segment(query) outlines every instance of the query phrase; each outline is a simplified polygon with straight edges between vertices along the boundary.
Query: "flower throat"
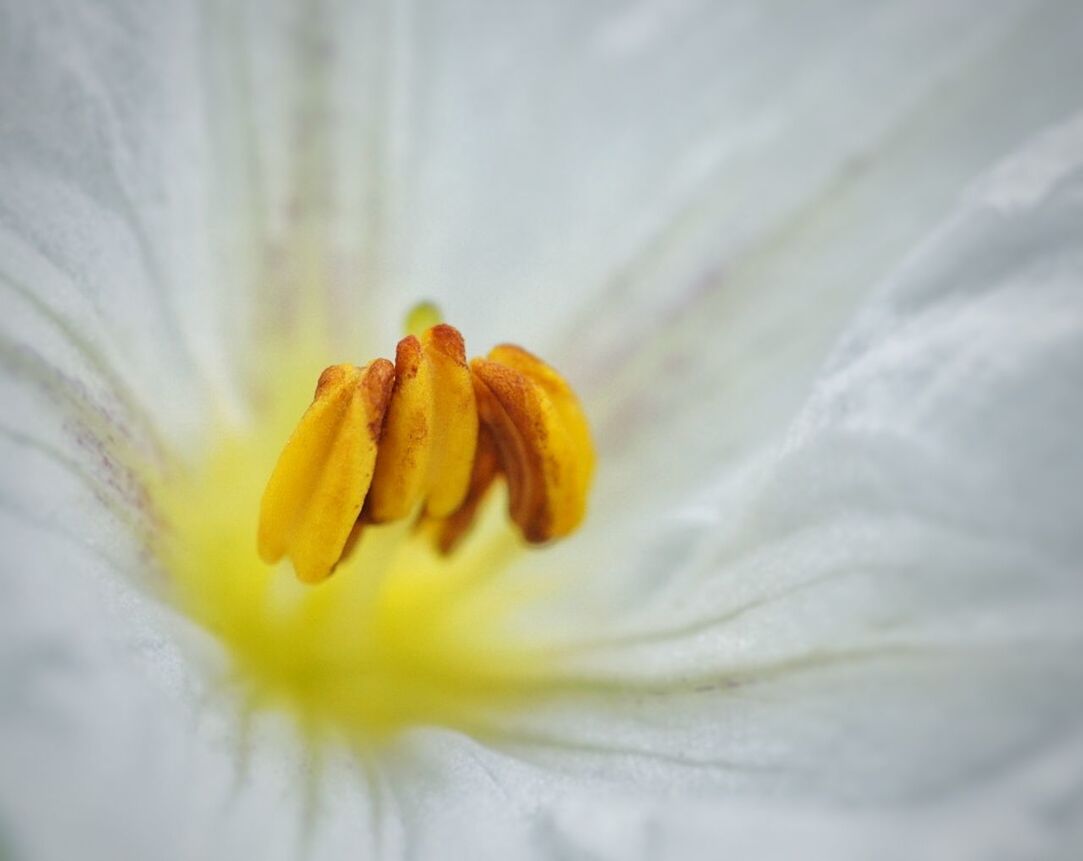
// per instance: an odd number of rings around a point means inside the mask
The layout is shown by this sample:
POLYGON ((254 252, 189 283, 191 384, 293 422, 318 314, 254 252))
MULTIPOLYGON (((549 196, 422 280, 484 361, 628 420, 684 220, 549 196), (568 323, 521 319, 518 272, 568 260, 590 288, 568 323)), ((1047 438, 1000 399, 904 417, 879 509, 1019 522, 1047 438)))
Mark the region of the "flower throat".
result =
POLYGON ((574 394, 557 372, 521 348, 505 345, 467 363, 462 337, 454 328, 415 316, 412 331, 397 346, 394 363, 380 358, 363 366, 333 365, 321 374, 311 404, 296 421, 318 349, 300 344, 277 349, 264 368, 274 371, 272 395, 244 427, 208 427, 207 444, 193 459, 175 462, 148 481, 154 504, 167 526, 154 547, 180 608, 223 641, 231 658, 228 682, 250 710, 287 709, 307 734, 370 742, 411 725, 434 724, 486 735, 498 710, 522 705, 544 694, 554 673, 553 658, 530 631, 540 609, 562 583, 502 575, 525 545, 551 541, 572 532, 583 518, 594 464, 588 427, 574 394))

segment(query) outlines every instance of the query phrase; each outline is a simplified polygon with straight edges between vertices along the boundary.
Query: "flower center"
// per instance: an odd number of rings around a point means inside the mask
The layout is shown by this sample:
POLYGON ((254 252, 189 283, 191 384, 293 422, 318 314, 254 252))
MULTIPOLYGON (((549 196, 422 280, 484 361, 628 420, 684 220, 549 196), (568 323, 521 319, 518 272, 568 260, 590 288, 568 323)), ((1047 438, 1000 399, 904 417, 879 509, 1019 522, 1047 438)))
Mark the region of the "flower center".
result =
POLYGON ((467 365, 462 337, 450 326, 436 325, 400 341, 394 365, 380 358, 362 367, 335 365, 323 372, 309 407, 290 435, 311 366, 304 349, 285 351, 272 395, 247 430, 218 430, 198 461, 173 468, 167 478, 151 484, 154 503, 167 526, 156 549, 183 609, 224 642, 251 707, 288 708, 309 733, 346 735, 359 741, 381 737, 411 724, 438 724, 484 735, 496 710, 520 705, 541 694, 553 672, 552 659, 529 633, 539 599, 556 587, 500 575, 526 542, 539 543, 566 535, 582 520, 593 463, 589 432, 573 393, 556 372, 519 347, 501 346, 467 365), (252 538, 258 514, 258 551, 252 538))

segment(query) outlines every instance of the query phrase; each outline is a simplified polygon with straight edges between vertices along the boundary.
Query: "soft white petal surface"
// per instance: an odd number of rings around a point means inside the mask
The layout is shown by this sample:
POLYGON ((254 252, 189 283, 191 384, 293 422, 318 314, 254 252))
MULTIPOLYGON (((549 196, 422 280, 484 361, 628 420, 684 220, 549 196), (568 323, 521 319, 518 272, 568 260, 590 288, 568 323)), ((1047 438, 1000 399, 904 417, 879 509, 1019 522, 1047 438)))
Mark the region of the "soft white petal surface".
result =
POLYGON ((11 3, 0 10, 0 223, 4 429, 0 537, 7 551, 0 588, 0 836, 19 857, 341 857, 349 851, 422 856, 446 849, 447 834, 532 858, 590 852, 621 859, 725 847, 746 858, 817 846, 832 857, 864 857, 887 846, 902 855, 1036 857, 1079 837, 1080 703, 1080 421, 1083 141, 1079 120, 1052 131, 973 189, 936 234, 961 185, 1040 126, 1078 108, 1080 13, 1072 3, 701 4, 538 5, 531 10, 425 6, 231 7, 115 5, 102 14, 73 5, 11 3), (344 754, 317 783, 285 726, 260 725, 244 751, 214 644, 151 597, 133 528, 138 489, 100 460, 93 436, 104 424, 152 451, 155 438, 181 439, 208 406, 236 403, 234 360, 256 331, 253 304, 288 313, 289 288, 308 275, 327 276, 329 290, 391 343, 402 310, 420 295, 437 297, 478 346, 509 337, 562 355, 598 422, 603 462, 591 532, 528 563, 516 576, 580 569, 585 588, 564 638, 580 670, 553 706, 505 724, 492 748, 441 730, 417 730, 370 771, 344 754), (102 497, 127 501, 107 515, 102 497))

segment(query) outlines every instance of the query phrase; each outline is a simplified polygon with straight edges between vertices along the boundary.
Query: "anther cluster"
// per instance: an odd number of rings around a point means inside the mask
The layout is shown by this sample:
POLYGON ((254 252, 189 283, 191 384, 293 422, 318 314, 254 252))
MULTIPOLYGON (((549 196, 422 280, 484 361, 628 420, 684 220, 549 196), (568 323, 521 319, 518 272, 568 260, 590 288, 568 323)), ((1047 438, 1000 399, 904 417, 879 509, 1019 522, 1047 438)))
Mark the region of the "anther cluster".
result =
POLYGON ((333 365, 321 373, 313 400, 280 455, 261 500, 258 540, 259 555, 268 565, 289 557, 300 580, 314 583, 324 580, 351 550, 365 526, 412 518, 430 532, 440 553, 450 553, 469 530, 492 486, 501 479, 507 482, 510 519, 527 542, 539 544, 568 535, 582 522, 595 461, 587 422, 574 392, 555 370, 522 348, 512 345, 498 345, 485 357, 467 362, 463 338, 457 329, 440 323, 398 342, 394 364, 382 357, 363 366, 333 365))

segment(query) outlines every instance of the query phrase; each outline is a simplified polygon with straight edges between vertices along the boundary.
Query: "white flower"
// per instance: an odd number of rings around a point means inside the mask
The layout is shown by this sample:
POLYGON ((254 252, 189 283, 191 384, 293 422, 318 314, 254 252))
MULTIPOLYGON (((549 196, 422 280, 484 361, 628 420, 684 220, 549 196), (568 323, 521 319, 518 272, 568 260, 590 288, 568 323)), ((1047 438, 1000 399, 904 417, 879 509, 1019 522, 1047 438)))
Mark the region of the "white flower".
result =
MULTIPOLYGON (((1083 760, 1083 496, 1083 245, 1083 11, 1076 2, 695 3, 73 4, 5 2, 0 10, 0 545, 0 850, 17 858, 664 857, 1051 857, 1080 843, 1083 760), (587 525, 565 544, 479 568, 505 584, 562 585, 521 633, 558 656, 528 706, 461 692, 486 720, 424 705, 396 710, 391 740, 361 752, 355 736, 318 743, 296 731, 296 710, 243 701, 252 688, 204 617, 187 615, 154 548, 165 530, 155 494, 199 470, 216 429, 258 425, 279 382, 274 362, 313 296, 335 316, 322 348, 337 362, 389 353, 403 312, 417 299, 436 299, 476 352, 500 339, 538 348, 575 382, 594 424, 600 466, 587 525)), ((199 517, 219 501, 207 492, 177 505, 199 517)))

